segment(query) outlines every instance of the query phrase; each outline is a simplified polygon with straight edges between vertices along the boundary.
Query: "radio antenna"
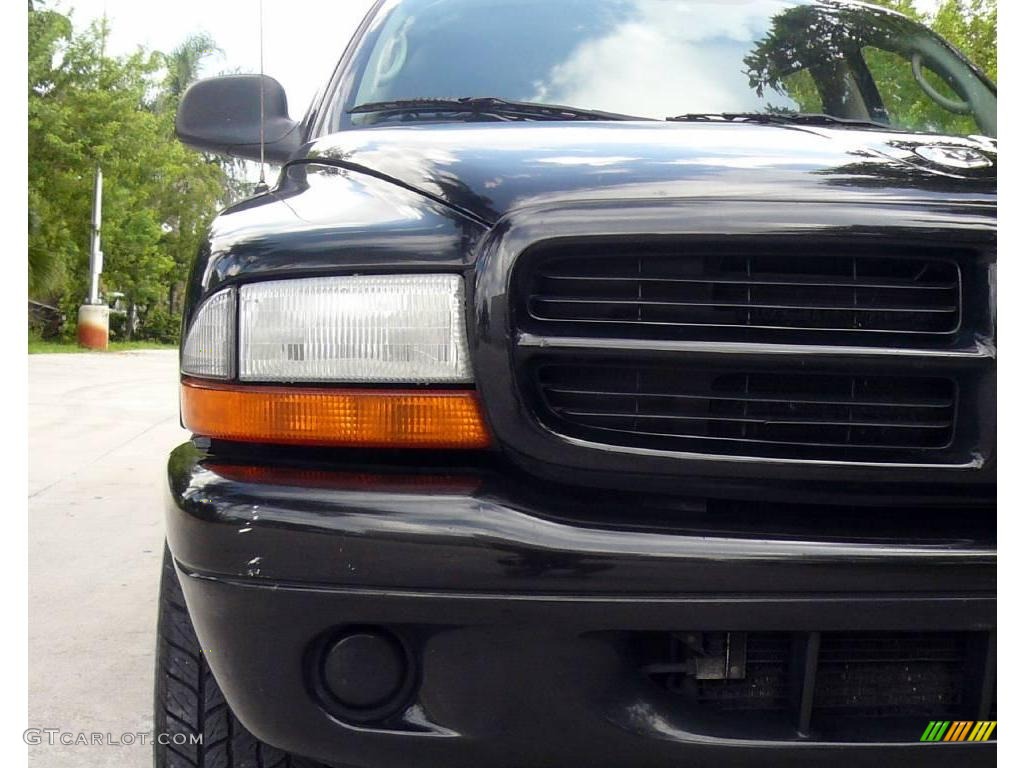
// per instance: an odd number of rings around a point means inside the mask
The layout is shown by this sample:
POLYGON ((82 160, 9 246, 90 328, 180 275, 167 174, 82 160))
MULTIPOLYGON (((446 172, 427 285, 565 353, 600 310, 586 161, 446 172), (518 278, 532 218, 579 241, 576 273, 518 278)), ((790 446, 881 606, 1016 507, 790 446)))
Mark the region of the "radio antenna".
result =
POLYGON ((264 35, 263 12, 263 0, 258 0, 259 16, 259 36, 260 104, 259 140, 260 144, 260 177, 255 190, 258 195, 268 190, 265 174, 265 122, 264 67, 264 35))

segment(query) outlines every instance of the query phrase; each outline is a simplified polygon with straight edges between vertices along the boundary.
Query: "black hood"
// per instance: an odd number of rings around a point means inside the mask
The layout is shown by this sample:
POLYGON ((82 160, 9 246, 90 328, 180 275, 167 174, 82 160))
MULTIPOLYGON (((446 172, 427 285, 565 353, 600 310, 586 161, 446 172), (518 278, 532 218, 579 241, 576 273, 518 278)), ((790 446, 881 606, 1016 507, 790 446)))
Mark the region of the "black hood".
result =
POLYGON ((987 140, 885 131, 743 123, 673 123, 651 122, 432 124, 345 131, 319 139, 309 148, 309 159, 336 163, 391 179, 489 223, 523 207, 589 200, 689 198, 805 199, 891 198, 894 202, 932 198, 948 202, 995 201, 995 142, 987 140), (926 159, 916 151, 927 146, 971 148, 992 163, 986 167, 967 171, 926 159))

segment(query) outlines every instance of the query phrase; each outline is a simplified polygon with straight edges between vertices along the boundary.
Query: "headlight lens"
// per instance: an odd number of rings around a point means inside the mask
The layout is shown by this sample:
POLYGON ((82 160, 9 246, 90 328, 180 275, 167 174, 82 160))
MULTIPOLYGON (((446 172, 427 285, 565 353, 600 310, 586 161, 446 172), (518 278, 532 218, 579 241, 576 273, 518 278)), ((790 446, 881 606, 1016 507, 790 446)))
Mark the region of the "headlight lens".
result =
POLYGON ((239 380, 250 382, 451 383, 471 383, 464 314, 465 307, 462 277, 455 275, 400 275, 316 278, 258 283, 243 286, 239 292, 239 380))
POLYGON ((181 369, 183 373, 211 379, 231 379, 234 374, 235 293, 233 289, 226 289, 215 294, 202 304, 191 323, 182 346, 181 369))
MULTIPOLYGON (((472 383, 473 377, 470 369, 466 335, 463 279, 457 275, 397 275, 313 278, 246 284, 237 291, 238 380, 246 382, 421 384, 472 383)), ((233 288, 217 292, 200 307, 186 335, 182 353, 182 372, 196 377, 225 380, 235 377, 236 292, 233 288)))

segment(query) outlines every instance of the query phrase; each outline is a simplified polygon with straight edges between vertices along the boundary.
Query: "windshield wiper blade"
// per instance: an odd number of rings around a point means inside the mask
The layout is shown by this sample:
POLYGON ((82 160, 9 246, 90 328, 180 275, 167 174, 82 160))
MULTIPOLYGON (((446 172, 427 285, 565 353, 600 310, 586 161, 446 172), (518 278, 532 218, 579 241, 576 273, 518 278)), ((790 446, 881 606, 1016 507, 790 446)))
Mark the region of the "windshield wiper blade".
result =
POLYGON ((456 99, 436 98, 406 99, 365 103, 349 109, 349 114, 382 113, 400 114, 407 113, 461 113, 491 115, 501 118, 516 117, 523 119, 572 120, 646 120, 650 119, 605 111, 542 103, 509 100, 493 97, 465 97, 456 99))
POLYGON ((895 130, 892 126, 882 122, 863 119, 839 117, 822 113, 767 113, 744 112, 740 113, 689 113, 666 118, 667 121, 686 122, 752 122, 756 123, 833 126, 865 127, 895 130))

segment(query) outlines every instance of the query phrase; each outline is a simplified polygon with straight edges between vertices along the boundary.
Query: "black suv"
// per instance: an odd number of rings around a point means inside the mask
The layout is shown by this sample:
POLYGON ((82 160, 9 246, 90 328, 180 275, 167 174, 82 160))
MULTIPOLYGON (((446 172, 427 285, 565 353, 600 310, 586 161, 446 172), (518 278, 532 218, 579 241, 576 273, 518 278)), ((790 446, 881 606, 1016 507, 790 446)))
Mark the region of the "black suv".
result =
POLYGON ((218 215, 190 273, 181 356, 181 419, 195 437, 172 453, 156 691, 156 729, 179 736, 156 749, 158 766, 343 766, 350 768, 671 768, 683 766, 975 766, 995 763, 995 475, 996 95, 992 83, 950 46, 918 23, 870 5, 822 0, 387 0, 372 9, 302 122, 291 121, 280 84, 261 74, 201 80, 183 98, 176 130, 189 146, 283 165, 276 185, 218 215))

